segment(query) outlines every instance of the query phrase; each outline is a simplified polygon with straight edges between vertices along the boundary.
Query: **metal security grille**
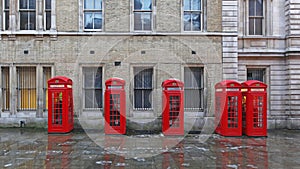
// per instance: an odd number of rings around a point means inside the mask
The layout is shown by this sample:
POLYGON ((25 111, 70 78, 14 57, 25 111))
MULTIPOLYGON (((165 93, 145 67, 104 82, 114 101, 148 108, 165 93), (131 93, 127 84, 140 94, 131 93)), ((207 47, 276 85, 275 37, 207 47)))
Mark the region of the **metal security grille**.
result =
POLYGON ((63 112, 62 105, 62 92, 53 92, 52 95, 52 106, 51 104, 52 108, 52 124, 55 125, 62 125, 62 110, 63 112))
POLYGON ((43 108, 44 112, 46 110, 48 110, 48 85, 47 83, 48 81, 51 77, 51 67, 43 67, 43 108))
POLYGON ((238 97, 236 96, 229 96, 227 97, 228 101, 227 103, 228 115, 228 128, 237 128, 238 126, 238 97))
POLYGON ((36 110, 37 106, 36 89, 36 68, 34 67, 17 67, 17 88, 18 102, 17 109, 20 110, 36 110))
POLYGON ((120 94, 111 94, 110 97, 110 112, 109 110, 110 114, 110 126, 120 126, 120 94))
POLYGON ((10 88, 9 84, 10 80, 9 73, 9 67, 3 67, 1 68, 2 76, 2 86, 1 84, 2 88, 2 111, 6 111, 10 109, 10 97, 9 92, 10 94, 10 88))
POLYGON ((263 82, 265 82, 265 76, 266 72, 264 68, 250 68, 248 69, 247 70, 247 80, 257 80, 263 82))
POLYGON ((186 67, 184 70, 184 101, 185 109, 188 110, 199 110, 203 109, 203 69, 199 67, 186 67))
POLYGON ((83 68, 83 82, 84 102, 84 108, 87 109, 97 109, 102 108, 102 98, 103 100, 102 91, 102 67, 90 67, 86 68, 83 68))
POLYGON ((152 83, 153 69, 151 68, 135 68, 134 71, 135 74, 134 79, 134 108, 140 110, 144 110, 151 109, 152 107, 152 83))
POLYGON ((179 115, 180 109, 180 96, 170 96, 169 99, 170 99, 169 104, 169 126, 173 128, 178 128, 180 123, 179 115))
POLYGON ((263 105, 264 105, 263 101, 263 97, 261 96, 254 96, 253 101, 253 127, 256 128, 262 128, 263 126, 263 105))

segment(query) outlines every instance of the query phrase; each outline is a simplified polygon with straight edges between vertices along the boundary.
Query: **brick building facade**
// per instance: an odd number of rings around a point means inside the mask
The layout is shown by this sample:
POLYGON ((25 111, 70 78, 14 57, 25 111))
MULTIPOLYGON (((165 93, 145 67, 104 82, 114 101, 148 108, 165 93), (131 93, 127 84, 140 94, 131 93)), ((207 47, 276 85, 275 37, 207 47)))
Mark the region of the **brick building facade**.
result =
POLYGON ((200 130, 204 123, 214 118, 214 84, 224 79, 232 79, 242 82, 248 79, 261 80, 268 84, 268 128, 300 128, 300 76, 300 53, 299 2, 291 0, 287 1, 257 0, 179 0, 175 1, 163 0, 109 0, 2 0, 0 12, 0 60, 0 95, 0 122, 1 126, 19 126, 21 121, 25 121, 27 126, 47 127, 47 79, 57 75, 65 75, 73 80, 75 115, 76 122, 86 128, 103 128, 103 101, 104 83, 108 78, 115 77, 123 78, 126 82, 126 91, 128 127, 135 129, 160 129, 162 88, 161 83, 168 78, 176 78, 185 82, 185 114, 186 130, 194 129, 200 130), (253 3, 255 8, 253 17, 253 3))

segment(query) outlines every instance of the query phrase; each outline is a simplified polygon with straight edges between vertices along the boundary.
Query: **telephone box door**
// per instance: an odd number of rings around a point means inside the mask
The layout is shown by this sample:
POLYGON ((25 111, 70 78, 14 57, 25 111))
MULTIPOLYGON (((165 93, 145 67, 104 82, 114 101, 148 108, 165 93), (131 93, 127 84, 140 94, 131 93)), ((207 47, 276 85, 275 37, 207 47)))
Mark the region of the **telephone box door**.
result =
POLYGON ((119 78, 111 78, 106 81, 105 102, 105 134, 125 134, 126 130, 126 109, 125 104, 126 106, 125 97, 125 92, 124 88, 125 84, 125 81, 119 78))
POLYGON ((245 99, 243 113, 243 133, 249 136, 267 136, 267 95, 266 91, 267 85, 259 81, 254 80, 250 80, 243 83, 242 82, 243 90, 243 98, 245 99))
POLYGON ((62 76, 58 76, 52 78, 48 80, 48 133, 65 133, 69 132, 74 129, 73 128, 74 124, 73 117, 73 103, 72 84, 72 80, 66 77, 62 76))
POLYGON ((225 80, 221 82, 220 82, 215 85, 215 117, 216 133, 226 136, 241 136, 242 134, 242 103, 241 84, 235 81, 231 80, 225 80))
POLYGON ((183 91, 183 82, 180 81, 176 79, 170 79, 165 81, 164 81, 162 85, 163 89, 163 105, 162 126, 162 132, 166 135, 183 135, 184 133, 184 109, 183 100, 184 96, 183 91))

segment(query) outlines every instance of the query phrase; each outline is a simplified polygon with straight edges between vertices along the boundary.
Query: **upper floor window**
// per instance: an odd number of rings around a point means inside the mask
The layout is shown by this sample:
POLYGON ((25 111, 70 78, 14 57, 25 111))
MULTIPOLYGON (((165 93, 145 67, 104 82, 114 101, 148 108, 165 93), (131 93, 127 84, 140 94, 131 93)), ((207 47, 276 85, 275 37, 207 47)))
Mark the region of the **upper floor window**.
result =
POLYGON ((9 8, 10 6, 9 1, 11 0, 4 0, 4 10, 3 8, 4 12, 4 18, 3 16, 4 19, 4 23, 3 21, 4 25, 4 30, 8 30, 9 28, 9 8))
POLYGON ((103 6, 102 4, 102 0, 84 0, 84 29, 87 30, 101 30, 102 28, 102 22, 103 18, 102 11, 103 6))
POLYGON ((152 5, 152 0, 134 0, 134 12, 133 10, 134 18, 134 30, 137 31, 151 31, 152 29, 152 12, 153 14, 152 5))
POLYGON ((249 0, 249 35, 263 35, 263 25, 264 15, 263 0, 249 0))
POLYGON ((201 31, 202 29, 202 7, 201 0, 184 0, 183 3, 183 7, 184 11, 183 13, 184 31, 201 31))
POLYGON ((20 22, 20 30, 35 30, 36 28, 36 0, 19 0, 19 4, 20 22))
POLYGON ((45 0, 44 7, 45 16, 44 14, 45 18, 43 19, 45 20, 44 22, 45 28, 46 30, 50 30, 51 26, 51 0, 45 0))

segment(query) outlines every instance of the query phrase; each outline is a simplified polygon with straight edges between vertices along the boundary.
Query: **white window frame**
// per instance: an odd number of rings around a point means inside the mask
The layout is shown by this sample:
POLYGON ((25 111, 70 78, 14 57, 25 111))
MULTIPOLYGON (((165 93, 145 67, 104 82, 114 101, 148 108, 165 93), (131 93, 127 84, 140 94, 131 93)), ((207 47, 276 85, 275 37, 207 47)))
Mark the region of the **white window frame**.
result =
MULTIPOLYGON (((265 2, 268 0, 262 0, 263 2, 263 8, 262 15, 263 13, 262 20, 262 34, 250 34, 250 18, 249 14, 250 16, 249 1, 251 0, 246 0, 245 2, 244 0, 245 12, 245 31, 247 36, 265 36, 266 34, 266 7, 267 3, 265 2)), ((254 31, 255 33, 255 30, 254 31)))
POLYGON ((2 16, 3 20, 3 23, 2 21, 3 25, 2 29, 5 30, 9 30, 9 28, 10 24, 9 26, 10 21, 9 17, 10 7, 10 0, 7 0, 8 2, 9 3, 8 8, 7 10, 5 7, 5 2, 6 0, 4 0, 2 2, 3 6, 2 4, 3 8, 2 6, 3 14, 3 18, 2 16), (8 13, 8 26, 6 23, 6 13, 8 13))
POLYGON ((51 29, 52 25, 52 15, 51 17, 52 13, 52 1, 54 0, 49 0, 50 2, 50 9, 47 9, 46 6, 46 1, 49 1, 47 0, 43 0, 43 9, 44 13, 43 17, 44 23, 43 21, 44 25, 43 23, 44 27, 44 31, 45 30, 47 31, 51 29), (50 21, 47 20, 47 12, 50 12, 50 21), (47 30, 47 22, 50 22, 49 25, 50 23, 50 26, 47 30))
MULTIPOLYGON (((38 90, 37 85, 38 87, 37 80, 37 67, 35 66, 17 66, 17 99, 18 100, 17 105, 17 111, 34 111, 38 109, 37 98, 37 94, 38 90), (27 77, 23 77, 24 79, 21 79, 20 78, 20 71, 18 71, 20 69, 25 69, 27 68, 31 69, 30 68, 35 70, 34 74, 35 82, 36 83, 29 83, 28 81, 27 77), (23 102, 22 97, 22 90, 28 91, 35 90, 35 100, 31 100, 31 98, 29 98, 23 102), (30 108, 26 108, 22 107, 22 103, 21 102, 25 103, 23 104, 29 104, 28 107, 30 108), (23 87, 21 87, 21 80, 23 85, 23 87), (34 107, 30 107, 33 105, 32 104, 36 106, 34 107), (28 103, 26 103, 26 101, 28 101, 28 103), (32 103, 33 102, 34 102, 36 103, 32 103), (32 86, 33 84, 33 88, 32 86)), ((28 97, 32 96, 29 93, 28 97)), ((31 80, 31 77, 30 78, 31 80)))
POLYGON ((43 66, 42 68, 43 70, 43 111, 47 111, 48 110, 47 106, 48 102, 47 104, 48 98, 47 99, 48 94, 48 80, 51 78, 52 74, 52 67, 43 66), (45 72, 50 71, 47 73, 50 73, 50 76, 45 72), (51 69, 49 70, 46 69, 51 69), (48 76, 50 77, 47 77, 48 76))
MULTIPOLYGON (((134 66, 133 69, 133 90, 132 94, 133 100, 132 98, 133 102, 133 110, 138 111, 144 111, 153 110, 153 103, 154 105, 153 99, 155 98, 153 98, 154 82, 154 67, 148 66, 134 66), (152 78, 151 90, 150 94, 151 92, 151 107, 149 108, 143 108, 145 107, 140 108, 136 108, 135 105, 135 91, 136 89, 134 85, 135 72, 136 69, 144 69, 142 70, 148 69, 152 69, 152 75, 151 79, 152 78)), ((147 89, 145 90, 149 90, 151 89, 147 89)))
MULTIPOLYGON (((36 0, 32 0, 35 1, 35 9, 28 9, 30 8, 25 9, 21 9, 20 6, 20 1, 22 0, 18 0, 18 7, 19 21, 18 19, 19 30, 24 31, 36 31, 37 29, 38 23, 37 25, 38 19, 36 15, 38 8, 38 2, 37 4, 36 0), (35 25, 34 29, 21 29, 21 13, 24 12, 34 12, 35 14, 35 25)), ((28 4, 26 5, 29 5, 30 0, 26 0, 28 1, 28 4)), ((27 23, 28 25, 28 22, 27 23)))
MULTIPOLYGON (((105 5, 104 1, 106 0, 102 0, 102 5, 101 3, 102 8, 100 9, 85 9, 85 5, 84 5, 86 0, 82 0, 82 26, 83 30, 88 32, 91 31, 89 32, 96 31, 103 31, 104 23, 104 3, 105 5), (102 17, 101 29, 86 29, 85 26, 85 12, 90 12, 94 13, 96 12, 100 12, 102 17)), ((94 24, 93 22, 93 26, 94 28, 94 24)))
MULTIPOLYGON (((200 0, 200 10, 191 10, 185 11, 184 6, 184 1, 186 0, 182 0, 182 15, 181 13, 182 17, 182 28, 181 28, 183 32, 199 32, 203 31, 204 25, 204 0, 200 0), (184 23, 184 13, 187 12, 188 12, 192 14, 193 13, 200 13, 200 20, 201 18, 200 22, 201 26, 200 25, 200 30, 192 30, 192 22, 191 25, 191 30, 185 30, 184 27, 185 26, 184 23)), ((191 0, 192 3, 193 0, 191 0)))
MULTIPOLYGON (((103 78, 104 73, 103 66, 100 65, 96 66, 88 65, 84 65, 81 70, 83 71, 81 71, 82 77, 82 94, 83 98, 82 100, 83 110, 103 110, 104 106, 104 99, 103 92, 104 94, 103 86, 103 82, 104 78, 103 78), (93 88, 86 88, 85 85, 85 69, 90 69, 88 68, 95 69, 101 68, 101 74, 102 72, 101 77, 102 81, 101 86, 101 94, 102 100, 101 104, 102 104, 100 108, 88 108, 86 107, 85 98, 86 95, 85 92, 87 89, 94 89, 95 91, 96 87, 94 85, 93 88)), ((95 80, 95 79, 96 78, 92 79, 95 80)), ((93 104, 95 104, 94 102, 93 104)))
POLYGON ((131 19, 132 20, 131 25, 131 31, 136 32, 152 32, 156 31, 154 29, 154 24, 156 4, 156 0, 151 0, 152 2, 151 8, 153 9, 149 10, 135 10, 134 1, 136 0, 131 0, 132 5, 130 6, 132 6, 131 15, 132 16, 131 19), (135 12, 151 12, 151 29, 149 30, 143 30, 145 29, 139 30, 135 30, 135 12))
MULTIPOLYGON (((190 65, 192 66, 185 66, 183 69, 183 76, 185 76, 185 69, 195 68, 199 69, 201 74, 199 75, 201 76, 200 79, 200 84, 199 88, 195 88, 191 87, 190 88, 186 86, 185 77, 184 78, 185 87, 184 85, 185 92, 186 91, 190 90, 188 89, 195 90, 199 90, 201 92, 200 101, 201 101, 200 103, 200 107, 186 107, 186 103, 184 103, 184 109, 188 111, 203 111, 204 109, 204 99, 205 95, 204 90, 204 82, 205 84, 204 79, 205 79, 204 76, 204 67, 202 66, 190 65)), ((186 101, 187 100, 183 101, 186 102, 186 101)))
POLYGON ((2 66, 4 67, 0 67, 0 71, 1 79, 0 78, 1 84, 1 109, 0 111, 9 111, 11 109, 10 88, 11 88, 10 85, 10 68, 7 66, 2 66), (7 72, 2 71, 5 69, 7 69, 7 72), (6 79, 4 82, 4 78, 6 79), (8 100, 6 99, 8 96, 8 100), (5 82, 7 83, 4 83, 5 82))

